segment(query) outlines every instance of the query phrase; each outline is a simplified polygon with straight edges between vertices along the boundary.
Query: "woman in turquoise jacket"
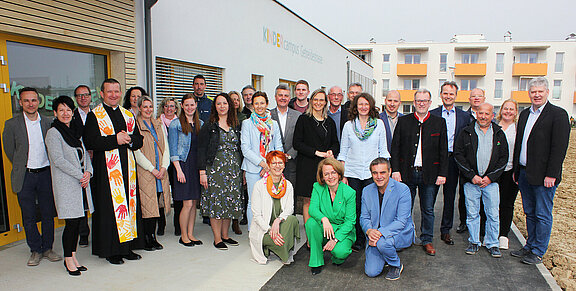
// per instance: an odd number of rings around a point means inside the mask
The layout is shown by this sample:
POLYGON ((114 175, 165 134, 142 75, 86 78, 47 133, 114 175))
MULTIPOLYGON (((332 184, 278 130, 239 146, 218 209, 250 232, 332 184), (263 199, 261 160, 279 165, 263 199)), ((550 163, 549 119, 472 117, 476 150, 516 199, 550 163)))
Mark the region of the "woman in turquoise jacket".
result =
POLYGON ((305 224, 306 232, 310 246, 310 259, 309 264, 312 274, 315 275, 320 273, 324 264, 323 252, 327 250, 332 252, 332 262, 336 265, 341 265, 352 252, 351 247, 356 239, 355 225, 356 217, 355 191, 350 187, 342 182, 344 171, 342 163, 332 158, 326 158, 319 163, 317 173, 317 183, 314 183, 311 198, 309 212, 311 217, 305 224))

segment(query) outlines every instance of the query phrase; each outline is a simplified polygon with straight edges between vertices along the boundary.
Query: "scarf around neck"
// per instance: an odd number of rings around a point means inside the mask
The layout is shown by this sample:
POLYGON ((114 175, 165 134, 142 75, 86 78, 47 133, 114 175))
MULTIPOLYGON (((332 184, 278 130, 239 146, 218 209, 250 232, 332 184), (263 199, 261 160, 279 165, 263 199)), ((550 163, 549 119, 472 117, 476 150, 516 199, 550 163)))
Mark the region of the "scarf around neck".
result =
POLYGON ((370 137, 372 133, 373 133, 377 126, 377 121, 375 118, 369 117, 366 126, 366 128, 362 131, 359 118, 354 119, 354 126, 353 128, 356 135, 361 141, 363 141, 370 137))
POLYGON ((77 148, 81 147, 82 145, 79 132, 78 132, 74 130, 70 127, 60 121, 56 118, 52 123, 52 127, 56 128, 60 133, 67 144, 72 147, 77 148))
POLYGON ((270 173, 266 173, 264 177, 266 180, 266 185, 268 193, 269 193, 272 198, 280 199, 281 198, 285 195, 286 191, 286 180, 283 174, 281 177, 281 179, 277 189, 276 186, 275 188, 271 175, 268 174, 270 173))
POLYGON ((273 122, 269 111, 267 110, 264 116, 260 116, 255 112, 252 113, 250 117, 253 123, 257 128, 260 133, 259 151, 261 156, 264 157, 268 151, 269 145, 271 141, 272 137, 272 130, 273 122))

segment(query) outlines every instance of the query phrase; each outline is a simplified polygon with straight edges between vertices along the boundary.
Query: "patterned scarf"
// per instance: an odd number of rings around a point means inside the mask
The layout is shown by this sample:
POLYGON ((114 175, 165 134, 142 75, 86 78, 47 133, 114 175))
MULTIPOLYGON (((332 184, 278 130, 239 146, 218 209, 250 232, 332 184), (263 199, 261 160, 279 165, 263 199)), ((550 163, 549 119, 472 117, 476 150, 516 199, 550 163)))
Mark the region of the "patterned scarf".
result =
POLYGON ((372 133, 373 133, 377 126, 377 121, 375 118, 369 117, 364 131, 361 131, 361 128, 359 118, 357 118, 354 122, 354 131, 357 137, 362 141, 363 141, 370 137, 372 133))
POLYGON ((272 125, 273 125, 271 116, 268 109, 263 117, 260 116, 254 112, 251 115, 251 119, 254 124, 257 128, 260 133, 261 133, 260 138, 259 151, 261 156, 264 157, 268 151, 269 145, 271 141, 272 137, 272 125))
POLYGON ((285 195, 286 191, 286 180, 283 174, 281 178, 278 188, 275 187, 271 176, 267 172, 264 177, 266 180, 266 184, 268 193, 269 193, 272 198, 280 199, 281 198, 285 195))
POLYGON ((177 115, 173 115, 175 116, 171 119, 166 118, 164 114, 161 114, 160 117, 161 121, 162 121, 166 128, 169 128, 171 121, 172 121, 177 118, 177 115))

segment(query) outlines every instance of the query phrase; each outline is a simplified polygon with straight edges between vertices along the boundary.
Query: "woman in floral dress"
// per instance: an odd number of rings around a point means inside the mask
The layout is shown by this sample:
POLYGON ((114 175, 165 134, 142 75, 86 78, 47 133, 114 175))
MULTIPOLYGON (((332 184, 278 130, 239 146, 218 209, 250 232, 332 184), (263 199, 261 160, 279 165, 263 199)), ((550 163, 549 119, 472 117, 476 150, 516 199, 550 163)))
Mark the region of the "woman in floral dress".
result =
POLYGON ((202 212, 204 216, 209 216, 214 237, 214 245, 217 249, 224 250, 228 249, 227 245, 237 246, 238 242, 229 237, 228 232, 232 219, 242 219, 242 211, 241 187, 242 179, 240 165, 241 158, 240 145, 240 132, 232 100, 226 93, 220 93, 213 102, 209 122, 204 125, 199 133, 198 165, 200 176, 200 182, 204 189, 202 197, 202 212))

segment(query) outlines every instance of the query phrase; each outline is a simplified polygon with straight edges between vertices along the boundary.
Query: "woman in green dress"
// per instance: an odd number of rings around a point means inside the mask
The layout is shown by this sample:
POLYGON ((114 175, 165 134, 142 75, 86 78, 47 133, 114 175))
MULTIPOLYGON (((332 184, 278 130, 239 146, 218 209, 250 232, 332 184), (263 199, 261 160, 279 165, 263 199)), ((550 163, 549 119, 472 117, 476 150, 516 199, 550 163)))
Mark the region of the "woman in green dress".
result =
POLYGON ((238 123, 232 101, 227 93, 221 93, 213 100, 209 122, 204 125, 199 133, 198 164, 200 183, 204 188, 202 196, 202 212, 204 216, 209 216, 214 238, 214 246, 219 250, 228 250, 228 245, 237 246, 238 242, 229 237, 228 232, 230 227, 231 219, 240 219, 242 215, 241 185, 242 179, 240 168, 241 155, 240 150, 240 131, 238 127, 238 123))
POLYGON ((249 233, 250 243, 253 259, 260 264, 266 264, 268 255, 271 251, 279 257, 284 264, 290 264, 293 260, 293 249, 296 238, 300 239, 299 224, 297 218, 293 215, 294 207, 294 193, 292 185, 289 181, 284 178, 283 173, 286 161, 286 155, 280 151, 271 151, 266 156, 266 161, 270 169, 269 173, 265 175, 262 179, 256 182, 253 190, 251 207, 253 216, 252 221, 252 226, 249 233))
POLYGON ((342 182, 344 171, 342 163, 332 158, 326 158, 319 163, 317 173, 317 183, 314 183, 310 202, 309 213, 310 217, 305 225, 306 232, 310 246, 310 257, 309 264, 312 274, 315 275, 320 273, 324 264, 323 251, 329 251, 332 253, 332 262, 336 265, 341 265, 352 252, 351 247, 356 239, 355 223, 356 219, 356 206, 355 201, 356 197, 355 190, 342 182))

